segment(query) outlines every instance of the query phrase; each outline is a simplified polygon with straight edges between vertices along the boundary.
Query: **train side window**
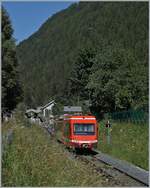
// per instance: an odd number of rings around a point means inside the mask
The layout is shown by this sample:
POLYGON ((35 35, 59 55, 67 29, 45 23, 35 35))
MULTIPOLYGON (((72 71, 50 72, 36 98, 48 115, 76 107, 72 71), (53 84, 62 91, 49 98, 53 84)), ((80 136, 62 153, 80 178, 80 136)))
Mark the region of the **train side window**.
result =
POLYGON ((70 124, 68 123, 66 123, 64 129, 64 136, 69 136, 70 134, 70 124))

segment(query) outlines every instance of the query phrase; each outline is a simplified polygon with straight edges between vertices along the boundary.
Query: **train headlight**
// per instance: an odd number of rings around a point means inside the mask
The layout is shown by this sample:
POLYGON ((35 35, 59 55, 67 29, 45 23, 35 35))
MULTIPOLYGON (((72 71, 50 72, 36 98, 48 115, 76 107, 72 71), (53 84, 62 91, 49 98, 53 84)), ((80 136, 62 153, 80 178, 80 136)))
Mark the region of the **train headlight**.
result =
POLYGON ((87 144, 82 144, 82 147, 87 148, 90 146, 87 144))

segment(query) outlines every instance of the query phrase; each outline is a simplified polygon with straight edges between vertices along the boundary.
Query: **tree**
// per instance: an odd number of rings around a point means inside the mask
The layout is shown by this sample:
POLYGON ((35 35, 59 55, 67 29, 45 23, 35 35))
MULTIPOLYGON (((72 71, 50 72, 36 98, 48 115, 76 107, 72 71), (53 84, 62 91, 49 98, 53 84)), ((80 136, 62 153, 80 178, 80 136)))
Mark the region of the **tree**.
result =
POLYGON ((91 73, 91 68, 94 62, 93 62, 96 51, 90 48, 88 49, 84 49, 80 51, 77 57, 73 67, 70 75, 71 75, 69 79, 69 88, 70 92, 69 92, 71 97, 74 96, 76 101, 87 100, 89 99, 89 93, 87 88, 85 88, 88 82, 89 76, 91 73))
POLYGON ((10 19, 8 14, 6 10, 2 7, 2 110, 3 114, 5 111, 12 111, 20 101, 22 97, 22 93, 21 84, 19 78, 18 64, 16 56, 16 49, 15 42, 12 36, 13 32, 13 31, 10 19))
POLYGON ((103 50, 99 51, 95 57, 95 62, 91 69, 92 74, 90 75, 89 82, 86 87, 91 91, 92 105, 96 110, 99 109, 99 113, 111 112, 123 110, 127 110, 131 108, 145 108, 148 103, 148 100, 146 96, 148 96, 148 70, 145 62, 139 61, 136 56, 131 49, 123 49, 113 46, 106 46, 103 50))

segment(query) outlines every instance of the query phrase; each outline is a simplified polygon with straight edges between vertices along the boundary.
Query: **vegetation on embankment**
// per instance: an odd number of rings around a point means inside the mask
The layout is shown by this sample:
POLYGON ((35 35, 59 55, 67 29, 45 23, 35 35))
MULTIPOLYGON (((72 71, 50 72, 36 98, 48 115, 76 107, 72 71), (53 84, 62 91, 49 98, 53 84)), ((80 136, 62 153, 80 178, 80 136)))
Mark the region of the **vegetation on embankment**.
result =
POLYGON ((69 157, 68 152, 60 145, 56 141, 50 137, 48 133, 42 128, 37 125, 27 126, 23 126, 26 124, 20 123, 16 123, 16 121, 12 121, 7 123, 2 126, 2 131, 3 135, 11 128, 14 132, 13 142, 6 150, 3 156, 2 161, 2 186, 53 186, 104 186, 112 183, 105 182, 105 179, 100 175, 95 172, 89 167, 82 162, 69 157))
POLYGON ((108 144, 108 139, 107 135, 108 135, 107 129, 104 122, 100 122, 99 134, 99 138, 98 149, 105 153, 110 154, 110 155, 122 160, 125 160, 134 164, 140 167, 148 170, 149 168, 148 143, 149 139, 148 132, 148 124, 142 124, 122 123, 124 122, 118 123, 112 123, 112 130, 110 134, 110 144, 108 144))

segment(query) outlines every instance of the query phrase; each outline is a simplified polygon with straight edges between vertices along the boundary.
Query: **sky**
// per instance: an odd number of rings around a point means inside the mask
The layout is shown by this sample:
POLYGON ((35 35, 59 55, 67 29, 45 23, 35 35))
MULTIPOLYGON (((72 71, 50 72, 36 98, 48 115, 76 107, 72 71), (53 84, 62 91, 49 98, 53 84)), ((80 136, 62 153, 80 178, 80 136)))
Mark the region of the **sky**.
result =
POLYGON ((6 1, 2 3, 2 4, 7 11, 10 17, 13 29, 14 29, 14 33, 13 36, 16 40, 16 42, 17 44, 23 40, 27 38, 39 29, 42 24, 50 17, 55 13, 68 7, 73 3, 75 2, 73 1, 64 1, 56 2, 58 1, 37 2, 33 1, 33 2, 28 1, 24 2, 19 2, 15 1, 9 2, 6 1))

